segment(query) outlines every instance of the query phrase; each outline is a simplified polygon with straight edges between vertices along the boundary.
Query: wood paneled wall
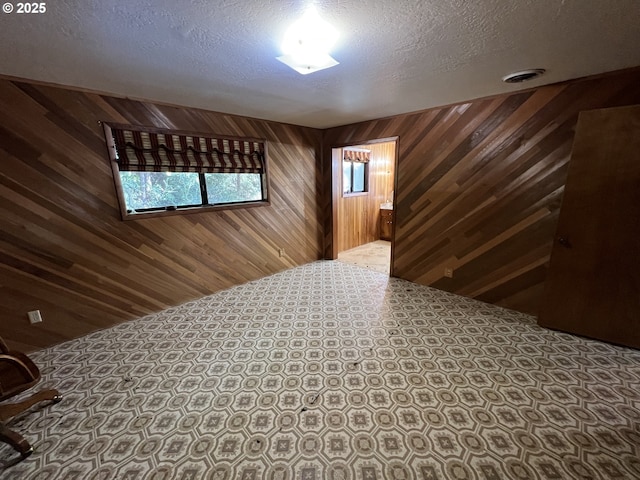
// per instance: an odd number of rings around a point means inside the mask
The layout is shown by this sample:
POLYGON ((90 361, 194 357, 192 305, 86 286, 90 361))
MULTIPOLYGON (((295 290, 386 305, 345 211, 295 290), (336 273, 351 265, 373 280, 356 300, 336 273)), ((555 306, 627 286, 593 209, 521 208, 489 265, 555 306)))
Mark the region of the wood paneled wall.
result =
MULTIPOLYGON (((365 145, 353 145, 359 148, 365 148, 370 150, 370 161, 368 165, 368 192, 364 195, 342 197, 342 165, 341 155, 334 156, 333 165, 334 185, 338 185, 335 196, 338 208, 338 242, 337 252, 341 252, 379 239, 380 204, 391 199, 393 188, 395 161, 395 142, 385 142, 365 145)), ((341 153, 343 149, 336 149, 341 153)))
MULTIPOLYGON (((539 306, 565 181, 577 117, 580 111, 640 103, 640 68, 602 76, 533 89, 420 112, 330 129, 324 135, 325 152, 335 145, 363 143, 369 139, 399 136, 399 152, 396 193, 396 222, 393 267, 394 276, 536 315, 539 306), (453 278, 443 277, 446 266, 454 269, 453 278)), ((331 207, 325 203, 325 259, 333 256, 331 207)), ((330 190, 331 178, 325 173, 325 188, 330 190)))
POLYGON ((333 256, 331 197, 331 146, 359 145, 373 139, 399 137, 396 193, 396 230, 393 271, 396 276, 526 312, 537 313, 558 214, 577 116, 579 111, 640 103, 640 69, 613 74, 333 129, 321 131, 243 117, 149 103, 22 82, 0 80, 0 334, 14 347, 28 351, 57 343, 241 283, 320 258, 323 242, 325 259, 333 256), (99 120, 236 136, 264 137, 269 141, 271 206, 121 222, 114 185, 99 120), (45 323, 30 326, 26 311, 41 309, 45 323), (454 267, 454 278, 444 278, 444 267, 454 267), (278 257, 278 248, 285 248, 285 257, 278 257))
POLYGON ((11 346, 28 351, 51 345, 220 290, 321 258, 322 228, 319 206, 321 131, 201 110, 171 107, 52 87, 0 80, 0 334, 11 346), (121 222, 103 131, 98 120, 235 136, 266 138, 269 143, 270 206, 121 222), (44 323, 31 327, 25 313, 38 309, 42 312, 44 323), (279 258, 278 249, 285 249, 285 256, 279 258))

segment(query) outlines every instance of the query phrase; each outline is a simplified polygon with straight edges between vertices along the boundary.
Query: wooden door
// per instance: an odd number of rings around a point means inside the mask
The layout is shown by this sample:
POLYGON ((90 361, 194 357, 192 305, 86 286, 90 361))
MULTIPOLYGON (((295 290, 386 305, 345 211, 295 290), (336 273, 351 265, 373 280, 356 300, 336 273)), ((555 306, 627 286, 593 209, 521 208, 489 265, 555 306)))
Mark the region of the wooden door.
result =
POLYGON ((640 349, 640 106, 583 111, 579 117, 558 226, 556 240, 552 250, 549 270, 545 286, 545 295, 538 321, 538 325, 640 349))

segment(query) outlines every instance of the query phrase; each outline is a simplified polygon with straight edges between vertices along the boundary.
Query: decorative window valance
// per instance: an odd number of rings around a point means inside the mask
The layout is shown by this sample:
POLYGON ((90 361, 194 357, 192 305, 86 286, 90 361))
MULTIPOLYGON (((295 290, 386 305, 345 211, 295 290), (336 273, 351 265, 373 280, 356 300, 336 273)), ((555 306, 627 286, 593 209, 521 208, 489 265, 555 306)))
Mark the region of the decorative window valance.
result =
POLYGON ((344 160, 353 162, 368 163, 370 160, 370 150, 360 149, 348 149, 344 148, 344 160))
POLYGON ((115 157, 120 171, 137 171, 160 172, 164 171, 214 173, 264 173, 265 157, 265 141, 261 140, 191 134, 167 130, 146 129, 142 127, 115 125, 106 125, 106 129, 111 131, 114 144, 109 146, 114 149, 115 157))

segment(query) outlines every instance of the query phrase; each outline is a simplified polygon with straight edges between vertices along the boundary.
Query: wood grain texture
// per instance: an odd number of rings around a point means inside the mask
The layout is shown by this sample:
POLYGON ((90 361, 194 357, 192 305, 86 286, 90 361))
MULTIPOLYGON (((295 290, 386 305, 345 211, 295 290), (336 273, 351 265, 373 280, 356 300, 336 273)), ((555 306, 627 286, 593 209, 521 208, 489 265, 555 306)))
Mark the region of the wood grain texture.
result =
MULTIPOLYGON (((338 227, 337 253, 354 248, 379 239, 380 204, 390 200, 393 188, 395 161, 395 142, 385 142, 365 145, 352 145, 359 148, 365 148, 371 150, 368 168, 368 189, 367 194, 343 197, 340 193, 336 198, 338 203, 338 227)), ((342 162, 339 154, 337 155, 332 167, 340 192, 342 192, 342 162)))
POLYGON ((393 211, 386 209, 381 209, 379 213, 380 215, 380 224, 379 228, 380 232, 380 239, 382 240, 391 241, 393 231, 392 227, 393 223, 393 211))
MULTIPOLYGON (((575 127, 579 112, 592 109, 628 105, 640 103, 640 68, 612 74, 533 89, 420 112, 330 129, 324 134, 324 151, 340 145, 365 143, 369 139, 398 136, 399 159, 396 173, 395 232, 392 266, 394 276, 533 314, 538 312, 565 182, 575 127), (453 278, 444 278, 445 267, 454 268, 453 278)), ((331 229, 334 223, 328 195, 324 199, 325 258, 332 258, 334 251, 331 229)), ((330 189, 331 181, 325 169, 324 189, 330 189)))
POLYGON ((640 105, 626 107, 601 109, 582 112, 579 117, 555 240, 538 323, 543 326, 640 349, 640 105))
POLYGON ((83 92, 0 79, 0 334, 13 348, 28 351, 54 344, 223 289, 321 258, 322 232, 320 206, 321 134, 318 130, 193 109, 172 107, 83 92), (264 138, 269 142, 270 206, 127 221, 121 221, 104 135, 98 120, 170 129, 209 132, 221 135, 264 138), (39 308, 45 322, 31 327, 25 313, 39 308), (285 257, 278 257, 278 248, 285 249, 285 257))

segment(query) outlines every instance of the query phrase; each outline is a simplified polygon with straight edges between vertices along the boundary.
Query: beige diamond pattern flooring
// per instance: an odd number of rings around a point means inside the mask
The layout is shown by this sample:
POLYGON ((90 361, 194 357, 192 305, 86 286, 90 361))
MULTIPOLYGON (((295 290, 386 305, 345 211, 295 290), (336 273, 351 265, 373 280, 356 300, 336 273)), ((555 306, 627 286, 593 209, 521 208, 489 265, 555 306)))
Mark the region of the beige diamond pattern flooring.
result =
MULTIPOLYGON (((44 373, 43 386, 56 386, 64 395, 63 402, 11 420, 11 426, 25 433, 37 449, 31 457, 0 472, 0 478, 25 480, 66 479, 100 480, 173 479, 365 480, 640 479, 640 352, 539 328, 529 316, 393 278, 358 266, 326 261, 298 267, 33 354, 44 373)), ((7 446, 0 446, 0 461, 8 463, 14 454, 7 446)))

